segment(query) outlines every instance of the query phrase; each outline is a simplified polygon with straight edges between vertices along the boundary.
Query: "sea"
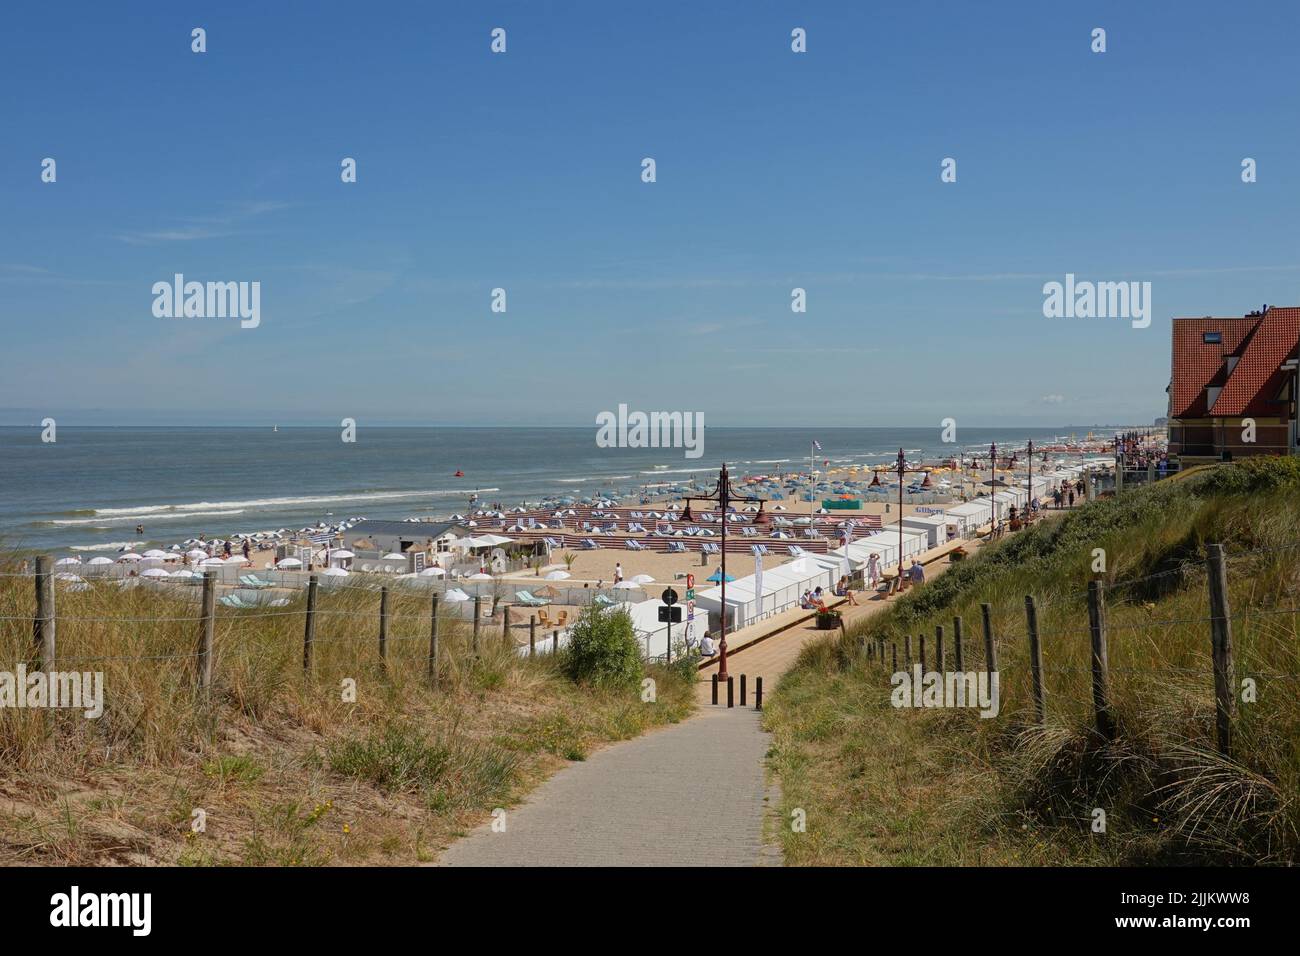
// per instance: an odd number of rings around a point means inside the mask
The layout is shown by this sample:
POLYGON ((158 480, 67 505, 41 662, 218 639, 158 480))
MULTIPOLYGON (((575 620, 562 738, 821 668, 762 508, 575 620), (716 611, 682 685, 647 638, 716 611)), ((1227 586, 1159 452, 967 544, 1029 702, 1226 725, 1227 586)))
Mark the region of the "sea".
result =
MULTIPOLYGON (((81 555, 168 546, 203 533, 209 538, 366 518, 445 517, 470 509, 470 496, 478 494, 478 506, 499 502, 503 507, 565 497, 577 500, 614 494, 635 500, 642 494, 662 494, 670 485, 711 481, 725 460, 734 476, 808 471, 810 455, 817 468, 894 463, 901 447, 910 462, 940 462, 958 453, 986 455, 991 441, 1005 448, 1087 436, 1088 428, 989 428, 960 430, 957 443, 943 443, 940 428, 783 428, 707 427, 701 458, 688 459, 681 448, 598 448, 595 428, 426 427, 359 427, 354 442, 344 442, 338 428, 302 427, 60 427, 55 442, 43 442, 40 427, 0 426, 0 550, 81 555)), ((1094 438, 1109 437, 1116 429, 1093 429, 1094 438)))

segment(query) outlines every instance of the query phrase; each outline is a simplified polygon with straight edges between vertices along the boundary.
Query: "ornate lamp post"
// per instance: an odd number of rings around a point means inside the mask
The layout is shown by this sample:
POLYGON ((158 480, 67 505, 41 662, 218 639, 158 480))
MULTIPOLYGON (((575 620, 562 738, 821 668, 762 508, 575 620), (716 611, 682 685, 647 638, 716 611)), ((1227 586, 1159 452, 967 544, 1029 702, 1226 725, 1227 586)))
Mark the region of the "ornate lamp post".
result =
POLYGON ((1028 463, 1028 495, 1026 509, 1026 514, 1027 522, 1032 521, 1033 515, 1033 509, 1034 493, 1032 476, 1033 454, 1034 450, 1032 440, 1029 440, 1028 445, 1027 457, 1028 463))
POLYGON ((692 500, 716 502, 721 512, 722 527, 721 562, 719 574, 721 591, 721 626, 719 646, 719 667, 718 678, 725 681, 728 677, 726 636, 728 607, 726 603, 726 554, 728 507, 734 502, 758 503, 759 509, 752 524, 765 527, 770 522, 763 509, 766 499, 759 497, 739 494, 732 488, 727 466, 722 463, 717 484, 712 492, 692 495, 686 498, 682 520, 692 521, 690 506, 692 500))
POLYGON ((901 594, 904 587, 903 576, 903 497, 904 483, 906 471, 906 463, 904 451, 900 446, 896 468, 899 479, 899 495, 898 532, 899 543, 898 552, 898 590, 901 594))
POLYGON ((996 532, 997 524, 997 508, 995 496, 996 492, 996 468, 997 454, 996 443, 991 443, 990 450, 990 468, 991 472, 990 489, 991 521, 991 533, 996 532))

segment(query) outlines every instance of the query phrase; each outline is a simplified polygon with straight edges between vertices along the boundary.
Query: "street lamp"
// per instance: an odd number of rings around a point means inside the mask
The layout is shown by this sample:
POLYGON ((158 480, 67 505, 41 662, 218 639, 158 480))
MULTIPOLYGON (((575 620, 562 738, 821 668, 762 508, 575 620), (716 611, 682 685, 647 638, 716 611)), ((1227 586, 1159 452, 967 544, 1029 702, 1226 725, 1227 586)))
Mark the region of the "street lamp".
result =
POLYGON ((991 472, 990 489, 991 521, 991 534, 996 532, 997 524, 997 513, 995 496, 996 492, 996 458, 997 454, 996 443, 991 443, 990 450, 990 468, 991 472))
POLYGON ((898 531, 899 542, 898 549, 898 590, 901 594, 904 587, 903 580, 903 494, 906 465, 904 450, 900 447, 896 466, 899 479, 899 496, 898 531))
POLYGON ((1028 443, 1027 459, 1028 461, 1028 493, 1026 509, 1027 515, 1027 523, 1033 519, 1033 507, 1034 495, 1032 475, 1033 455, 1033 443, 1031 438, 1028 443))
POLYGON ((732 502, 758 503, 760 509, 752 522, 757 525, 766 526, 770 520, 762 508, 766 500, 759 497, 738 494, 732 487, 725 461, 721 467, 717 484, 712 492, 692 495, 685 499, 685 509, 682 515, 684 521, 691 521, 691 500, 717 502, 721 515, 722 531, 720 576, 721 598, 721 626, 719 646, 719 667, 718 678, 725 681, 728 677, 726 633, 727 623, 726 584, 726 553, 728 508, 732 502))

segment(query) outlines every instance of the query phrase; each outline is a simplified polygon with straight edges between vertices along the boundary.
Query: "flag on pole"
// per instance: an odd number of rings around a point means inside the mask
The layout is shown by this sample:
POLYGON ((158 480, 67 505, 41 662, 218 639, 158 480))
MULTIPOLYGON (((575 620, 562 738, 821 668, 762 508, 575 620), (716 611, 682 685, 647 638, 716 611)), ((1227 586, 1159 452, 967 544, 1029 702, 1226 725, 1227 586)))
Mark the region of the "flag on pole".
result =
POLYGON ((815 450, 818 452, 822 451, 822 447, 818 441, 815 438, 812 443, 815 450))

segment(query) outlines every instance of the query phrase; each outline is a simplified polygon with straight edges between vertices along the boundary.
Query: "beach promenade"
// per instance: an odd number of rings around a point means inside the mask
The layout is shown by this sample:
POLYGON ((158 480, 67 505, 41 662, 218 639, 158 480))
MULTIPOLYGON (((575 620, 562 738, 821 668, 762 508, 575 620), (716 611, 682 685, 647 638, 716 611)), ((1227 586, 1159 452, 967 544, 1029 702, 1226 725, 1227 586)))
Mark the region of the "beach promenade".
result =
MULTIPOLYGON (((536 790, 519 807, 506 811, 504 831, 487 822, 450 847, 437 862, 445 866, 744 866, 781 864, 780 847, 763 839, 766 821, 778 826, 779 788, 767 779, 764 762, 771 741, 750 696, 746 707, 727 708, 724 689, 717 707, 710 703, 715 662, 700 669, 696 714, 683 723, 598 751, 585 761, 568 765, 536 790)), ((793 609, 737 632, 729 640, 729 670, 734 677, 746 673, 752 695, 754 677, 761 675, 768 695, 808 642, 838 632, 816 631, 809 611, 793 609)), ((880 611, 897 598, 880 596, 869 600, 864 593, 855 607, 842 600, 838 605, 847 626, 880 611)), ((948 568, 947 545, 926 555, 930 578, 948 568)), ((979 543, 965 541, 967 551, 979 543)))

